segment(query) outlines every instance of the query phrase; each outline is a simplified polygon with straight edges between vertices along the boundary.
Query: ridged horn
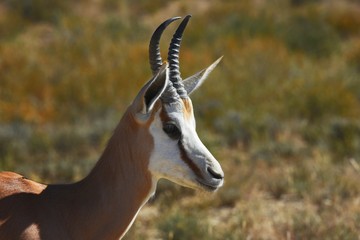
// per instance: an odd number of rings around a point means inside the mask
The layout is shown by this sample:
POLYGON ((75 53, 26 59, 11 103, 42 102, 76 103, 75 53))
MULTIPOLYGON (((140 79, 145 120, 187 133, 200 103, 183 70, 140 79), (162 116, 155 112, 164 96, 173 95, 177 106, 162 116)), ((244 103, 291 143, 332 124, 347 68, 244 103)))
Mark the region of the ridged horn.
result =
POLYGON ((159 45, 161 36, 163 32, 169 24, 176 20, 180 19, 182 17, 173 17, 163 22, 154 32, 151 38, 149 46, 149 61, 150 65, 153 75, 155 75, 158 71, 162 65, 162 60, 160 52, 160 47, 159 45))
POLYGON ((176 89, 177 92, 181 98, 187 98, 187 93, 182 82, 181 75, 180 77, 179 56, 180 46, 182 38, 183 33, 191 16, 192 15, 187 15, 180 24, 172 38, 170 45, 168 54, 169 70, 169 79, 173 84, 173 85, 176 89))

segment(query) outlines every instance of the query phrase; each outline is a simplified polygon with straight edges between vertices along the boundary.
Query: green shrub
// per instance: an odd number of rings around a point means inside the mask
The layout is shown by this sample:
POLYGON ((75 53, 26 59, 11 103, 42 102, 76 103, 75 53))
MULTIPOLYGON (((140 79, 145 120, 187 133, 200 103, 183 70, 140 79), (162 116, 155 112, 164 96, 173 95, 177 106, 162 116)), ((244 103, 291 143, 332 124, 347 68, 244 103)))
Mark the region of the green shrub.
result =
POLYGON ((54 22, 59 14, 63 14, 68 8, 69 0, 53 0, 49 1, 45 0, 5 0, 6 6, 15 14, 22 16, 23 18, 33 22, 46 21, 54 22))
POLYGON ((336 33, 332 27, 326 22, 318 17, 312 18, 313 17, 298 15, 300 16, 295 15, 290 18, 284 25, 282 30, 280 30, 280 35, 286 44, 289 48, 297 51, 304 52, 310 56, 319 57, 327 57, 331 54, 338 49, 339 41, 338 37, 336 33))
POLYGON ((360 124, 354 121, 349 121, 345 119, 334 119, 329 125, 327 134, 326 138, 329 149, 334 155, 333 157, 336 162, 341 162, 349 158, 355 158, 359 156, 360 150, 360 124))
POLYGON ((196 211, 187 212, 181 211, 175 211, 168 216, 163 219, 159 222, 159 228, 162 239, 177 240, 187 239, 191 240, 204 239, 212 239, 212 238, 208 230, 208 224, 206 218, 202 217, 200 213, 196 211))
POLYGON ((322 79, 321 75, 317 78, 302 80, 294 80, 292 84, 292 89, 287 93, 288 97, 286 104, 287 109, 286 111, 293 117, 309 120, 312 123, 321 121, 333 117, 353 117, 358 115, 358 103, 357 96, 347 87, 346 82, 341 79, 322 79))

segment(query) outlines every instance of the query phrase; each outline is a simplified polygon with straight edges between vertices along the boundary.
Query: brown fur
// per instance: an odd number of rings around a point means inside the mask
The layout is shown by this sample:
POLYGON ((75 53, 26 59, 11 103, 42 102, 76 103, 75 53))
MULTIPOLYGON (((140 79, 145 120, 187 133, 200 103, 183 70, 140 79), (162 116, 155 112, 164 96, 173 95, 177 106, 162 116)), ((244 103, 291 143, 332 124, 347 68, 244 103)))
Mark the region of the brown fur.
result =
POLYGON ((193 107, 190 99, 188 98, 184 98, 186 99, 182 99, 183 107, 184 111, 184 115, 185 119, 189 119, 193 117, 193 107))
MULTIPOLYGON (((148 197, 152 184, 151 175, 147 168, 150 155, 153 144, 153 140, 148 130, 149 122, 142 124, 136 123, 133 113, 129 109, 120 122, 96 166, 86 178, 77 183, 65 185, 45 185, 31 181, 15 173, 6 172, 0 173, 0 240, 25 239, 105 239, 119 239, 125 232, 140 207, 148 197)), ((153 120, 152 116, 149 121, 153 120)))

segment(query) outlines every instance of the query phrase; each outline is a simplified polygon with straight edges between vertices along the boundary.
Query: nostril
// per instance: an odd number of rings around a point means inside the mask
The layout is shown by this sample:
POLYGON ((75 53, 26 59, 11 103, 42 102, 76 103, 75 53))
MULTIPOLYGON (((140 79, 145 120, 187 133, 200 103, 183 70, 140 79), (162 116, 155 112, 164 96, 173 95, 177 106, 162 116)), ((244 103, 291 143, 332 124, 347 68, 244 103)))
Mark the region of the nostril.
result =
POLYGON ((223 179, 224 177, 223 173, 219 173, 212 169, 213 168, 207 167, 207 171, 209 172, 211 176, 217 179, 223 179))

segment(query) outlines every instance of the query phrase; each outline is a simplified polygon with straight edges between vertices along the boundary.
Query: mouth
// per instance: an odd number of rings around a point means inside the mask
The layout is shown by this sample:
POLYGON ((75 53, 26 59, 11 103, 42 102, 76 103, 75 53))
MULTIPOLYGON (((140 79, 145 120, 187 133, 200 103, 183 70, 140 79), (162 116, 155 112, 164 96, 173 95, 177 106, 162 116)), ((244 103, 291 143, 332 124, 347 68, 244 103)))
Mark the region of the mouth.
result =
POLYGON ((206 169, 206 176, 208 177, 202 178, 197 178, 196 180, 202 189, 206 190, 207 191, 213 192, 215 191, 223 185, 224 181, 224 174, 221 169, 216 171, 212 168, 208 166, 206 169))
POLYGON ((204 180, 196 179, 197 182, 202 189, 210 192, 214 192, 215 191, 223 185, 223 180, 212 183, 206 182, 204 180))

